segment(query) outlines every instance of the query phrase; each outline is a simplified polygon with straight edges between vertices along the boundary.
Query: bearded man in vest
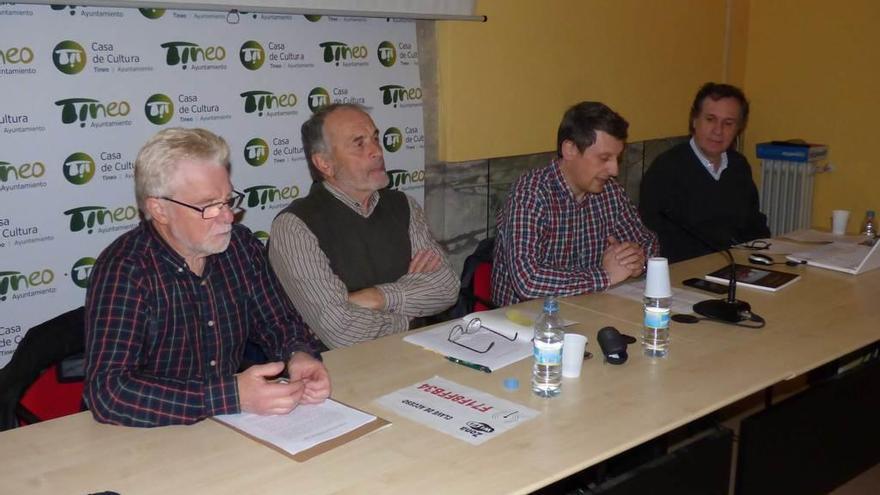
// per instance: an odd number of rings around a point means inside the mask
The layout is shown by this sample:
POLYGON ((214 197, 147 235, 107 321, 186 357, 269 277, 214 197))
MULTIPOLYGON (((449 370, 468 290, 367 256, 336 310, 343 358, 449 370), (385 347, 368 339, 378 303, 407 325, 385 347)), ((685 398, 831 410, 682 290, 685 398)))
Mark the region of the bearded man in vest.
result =
POLYGON ((269 255, 273 267, 290 299, 311 328, 329 349, 342 347, 409 330, 414 320, 441 312, 457 301, 459 282, 444 253, 429 232, 422 209, 415 200, 401 192, 387 189, 388 181, 378 129, 364 108, 353 104, 332 104, 317 111, 301 127, 303 146, 313 183, 308 196, 294 201, 276 217, 271 227, 269 255))

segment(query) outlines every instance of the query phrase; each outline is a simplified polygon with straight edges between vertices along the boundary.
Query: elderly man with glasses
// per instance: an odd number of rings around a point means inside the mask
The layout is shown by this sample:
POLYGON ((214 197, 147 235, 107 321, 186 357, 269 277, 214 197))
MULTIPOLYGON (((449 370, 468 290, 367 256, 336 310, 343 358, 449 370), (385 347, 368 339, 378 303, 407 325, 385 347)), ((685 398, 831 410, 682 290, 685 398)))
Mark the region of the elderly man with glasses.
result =
POLYGON ((262 245, 244 226, 232 224, 243 195, 233 190, 229 176, 229 148, 223 139, 203 129, 168 128, 153 136, 139 152, 135 165, 135 187, 138 206, 146 221, 118 238, 103 251, 93 268, 86 299, 86 386, 83 397, 98 422, 136 426, 155 426, 192 423, 211 416, 230 413, 285 414, 301 404, 322 402, 330 393, 329 375, 315 353, 319 344, 288 299, 270 267, 262 245), (272 362, 238 372, 247 339, 258 342, 272 362), (288 380, 274 379, 286 370, 288 380))

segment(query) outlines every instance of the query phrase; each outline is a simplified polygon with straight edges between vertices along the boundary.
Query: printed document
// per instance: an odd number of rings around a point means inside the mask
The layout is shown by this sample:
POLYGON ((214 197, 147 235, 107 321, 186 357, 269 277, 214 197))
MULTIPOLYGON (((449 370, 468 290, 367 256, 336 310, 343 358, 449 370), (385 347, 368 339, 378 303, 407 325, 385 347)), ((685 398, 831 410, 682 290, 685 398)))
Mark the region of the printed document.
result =
MULTIPOLYGON (((501 308, 490 311, 472 313, 459 320, 454 320, 436 325, 425 331, 408 334, 403 340, 446 356, 487 367, 491 370, 496 370, 532 355, 533 351, 532 341, 534 334, 533 328, 513 321, 506 313, 519 310, 509 308, 501 308), (453 327, 459 326, 463 329, 476 318, 480 318, 480 327, 471 333, 457 332, 453 334, 453 327), (478 352, 488 348, 488 352, 478 352), (449 339, 454 335, 454 340, 449 339)), ((516 314, 514 319, 521 321, 528 318, 521 314, 516 314)), ((563 320, 563 325, 570 325, 577 322, 563 320)))
POLYGON ((258 441, 292 456, 297 460, 304 460, 363 434, 388 425, 386 421, 333 400, 329 399, 320 404, 307 404, 296 407, 291 413, 284 415, 260 415, 249 413, 218 415, 214 419, 233 428, 258 441), (299 458, 295 454, 302 453, 322 445, 326 447, 299 458), (350 438, 344 437, 347 433, 350 438))
POLYGON ((808 265, 852 274, 860 274, 880 267, 880 242, 875 240, 873 244, 867 243, 862 236, 835 236, 839 238, 823 245, 818 245, 791 253, 787 258, 795 261, 806 262, 808 265))

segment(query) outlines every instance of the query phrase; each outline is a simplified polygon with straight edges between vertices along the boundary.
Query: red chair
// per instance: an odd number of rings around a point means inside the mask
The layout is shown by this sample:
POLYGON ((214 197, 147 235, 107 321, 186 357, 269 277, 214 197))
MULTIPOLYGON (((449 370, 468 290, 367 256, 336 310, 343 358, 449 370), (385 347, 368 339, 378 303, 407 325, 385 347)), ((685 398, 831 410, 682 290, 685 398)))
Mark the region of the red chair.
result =
POLYGON ((472 280, 472 288, 474 300, 474 304, 473 311, 485 311, 497 307, 491 301, 491 273, 492 265, 490 261, 480 261, 476 268, 472 280))
MULTIPOLYGON (((84 387, 84 381, 81 376, 74 378, 64 378, 62 371, 66 366, 62 363, 51 366, 46 370, 27 388, 18 405, 16 412, 21 426, 64 416, 78 412, 82 410, 82 395, 84 387)), ((72 360, 81 364, 82 357, 72 360)))
POLYGON ((491 301, 491 281, 492 259, 494 243, 494 238, 489 238, 481 241, 472 254, 465 259, 461 278, 461 286, 458 303, 449 311, 449 319, 459 318, 476 311, 482 311, 497 308, 491 301))
POLYGON ((0 431, 31 423, 55 418, 83 410, 81 397, 83 385, 82 353, 84 349, 84 311, 81 306, 30 329, 19 344, 7 365, 0 369, 0 431))

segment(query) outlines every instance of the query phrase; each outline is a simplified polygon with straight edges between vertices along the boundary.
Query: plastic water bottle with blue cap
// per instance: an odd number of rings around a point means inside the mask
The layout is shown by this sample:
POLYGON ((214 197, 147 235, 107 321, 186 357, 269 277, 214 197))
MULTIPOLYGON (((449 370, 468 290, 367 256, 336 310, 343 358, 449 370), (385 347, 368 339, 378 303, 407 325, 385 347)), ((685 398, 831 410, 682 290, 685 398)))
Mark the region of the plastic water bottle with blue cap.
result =
POLYGON ((670 322, 671 291, 669 275, 668 259, 660 257, 649 258, 647 265, 647 273, 644 297, 644 323, 642 339, 645 355, 651 357, 666 357, 668 353, 670 338, 669 326, 670 322))
POLYGON ((549 296, 544 301, 543 312, 536 322, 534 328, 534 345, 533 350, 534 360, 532 378, 532 392, 541 397, 552 397, 560 394, 562 379, 562 356, 564 333, 564 327, 559 316, 559 304, 555 297, 549 296))

